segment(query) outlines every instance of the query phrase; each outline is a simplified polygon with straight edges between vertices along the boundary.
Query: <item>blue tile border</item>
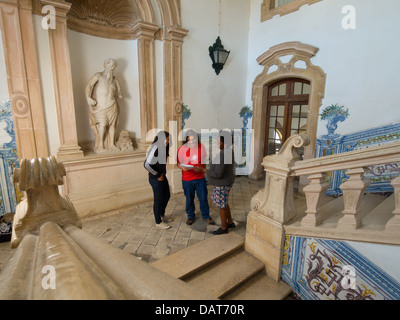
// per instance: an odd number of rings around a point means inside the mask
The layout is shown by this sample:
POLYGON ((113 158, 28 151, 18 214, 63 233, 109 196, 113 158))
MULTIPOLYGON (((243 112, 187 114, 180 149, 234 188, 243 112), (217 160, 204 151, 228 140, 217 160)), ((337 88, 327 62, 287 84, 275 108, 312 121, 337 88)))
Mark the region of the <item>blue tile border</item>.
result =
POLYGON ((20 192, 16 189, 12 181, 13 170, 19 167, 17 148, 11 109, 10 100, 0 103, 0 122, 5 123, 6 127, 0 132, 2 138, 6 137, 10 142, 3 143, 0 147, 0 183, 1 187, 0 210, 0 217, 10 212, 14 212, 17 204, 17 197, 21 196, 20 192))
POLYGON ((297 294, 304 300, 400 300, 400 283, 395 279, 359 252, 346 242, 342 241, 329 240, 288 236, 285 242, 285 248, 283 256, 282 275, 283 280, 290 285, 297 294), (350 288, 343 288, 342 281, 345 277, 344 272, 348 265, 354 268, 355 274, 354 286, 350 288))
MULTIPOLYGON (((333 138, 319 138, 316 142, 316 157, 327 156, 367 148, 374 146, 400 141, 400 123, 396 123, 351 134, 342 136, 338 135, 333 138)), ((365 192, 371 193, 376 192, 393 192, 393 188, 389 182, 399 175, 400 171, 400 163, 393 163, 388 165, 371 166, 365 176, 372 182, 365 192)), ((343 193, 339 186, 349 178, 343 170, 331 172, 327 175, 330 186, 326 193, 328 195, 338 195, 343 193)))

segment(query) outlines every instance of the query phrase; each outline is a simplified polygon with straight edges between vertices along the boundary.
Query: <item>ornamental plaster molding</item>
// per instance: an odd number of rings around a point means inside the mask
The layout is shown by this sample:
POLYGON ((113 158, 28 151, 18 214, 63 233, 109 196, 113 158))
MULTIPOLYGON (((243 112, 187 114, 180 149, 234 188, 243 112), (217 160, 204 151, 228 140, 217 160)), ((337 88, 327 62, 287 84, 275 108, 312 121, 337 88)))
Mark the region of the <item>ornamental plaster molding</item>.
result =
POLYGON ((296 0, 281 6, 274 8, 273 8, 275 0, 263 0, 262 4, 261 5, 261 22, 268 20, 277 15, 281 16, 297 11, 301 7, 306 4, 311 5, 318 2, 323 0, 296 0))

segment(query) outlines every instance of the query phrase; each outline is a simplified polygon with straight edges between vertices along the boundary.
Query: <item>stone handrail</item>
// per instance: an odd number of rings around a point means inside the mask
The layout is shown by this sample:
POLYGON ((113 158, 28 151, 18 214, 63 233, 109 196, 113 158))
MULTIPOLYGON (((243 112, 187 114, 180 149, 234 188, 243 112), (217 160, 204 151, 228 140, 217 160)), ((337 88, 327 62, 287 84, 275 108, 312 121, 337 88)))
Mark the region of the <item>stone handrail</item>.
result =
POLYGON ((161 271, 141 260, 81 230, 81 223, 71 202, 66 197, 59 194, 57 186, 61 184, 65 175, 63 164, 57 162, 55 157, 29 160, 22 160, 21 167, 14 172, 14 180, 26 194, 25 199, 18 205, 14 219, 11 247, 17 249, 0 275, 0 300, 107 300, 111 299, 148 300, 215 300, 211 296, 196 289, 188 284, 161 271))
POLYGON ((291 168, 291 176, 298 176, 311 175, 346 169, 354 169, 389 163, 400 162, 400 142, 395 142, 393 143, 370 148, 338 154, 296 162, 291 168))

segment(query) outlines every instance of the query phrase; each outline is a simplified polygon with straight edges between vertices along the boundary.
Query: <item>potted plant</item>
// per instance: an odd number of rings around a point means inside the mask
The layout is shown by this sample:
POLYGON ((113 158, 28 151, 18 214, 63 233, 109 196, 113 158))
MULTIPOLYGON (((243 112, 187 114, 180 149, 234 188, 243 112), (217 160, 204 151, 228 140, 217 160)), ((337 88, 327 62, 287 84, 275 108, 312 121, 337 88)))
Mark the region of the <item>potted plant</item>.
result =
POLYGON ((253 114, 253 110, 248 106, 246 104, 241 110, 239 114, 243 119, 243 128, 246 129, 247 127, 248 122, 249 118, 251 118, 253 114))
POLYGON ((334 133, 337 128, 337 123, 345 121, 349 116, 349 112, 348 109, 343 106, 340 106, 337 104, 326 107, 321 114, 321 120, 325 120, 329 121, 326 127, 328 131, 328 135, 325 137, 335 138, 333 137, 337 137, 340 135, 334 133))
POLYGON ((191 109, 186 105, 182 103, 182 130, 185 126, 185 121, 190 118, 190 117, 192 113, 191 114, 191 109))

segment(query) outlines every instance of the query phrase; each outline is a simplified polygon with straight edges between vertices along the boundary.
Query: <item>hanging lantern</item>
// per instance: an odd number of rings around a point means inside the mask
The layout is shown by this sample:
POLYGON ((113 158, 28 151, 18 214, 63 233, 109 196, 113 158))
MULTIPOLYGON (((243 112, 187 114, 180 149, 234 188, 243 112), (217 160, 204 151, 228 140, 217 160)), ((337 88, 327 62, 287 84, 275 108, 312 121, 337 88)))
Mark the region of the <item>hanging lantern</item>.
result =
POLYGON ((209 48, 209 54, 212 61, 212 66, 214 69, 217 75, 219 74, 225 64, 230 53, 230 51, 227 51, 222 44, 219 36, 218 36, 215 43, 211 46, 209 48))

